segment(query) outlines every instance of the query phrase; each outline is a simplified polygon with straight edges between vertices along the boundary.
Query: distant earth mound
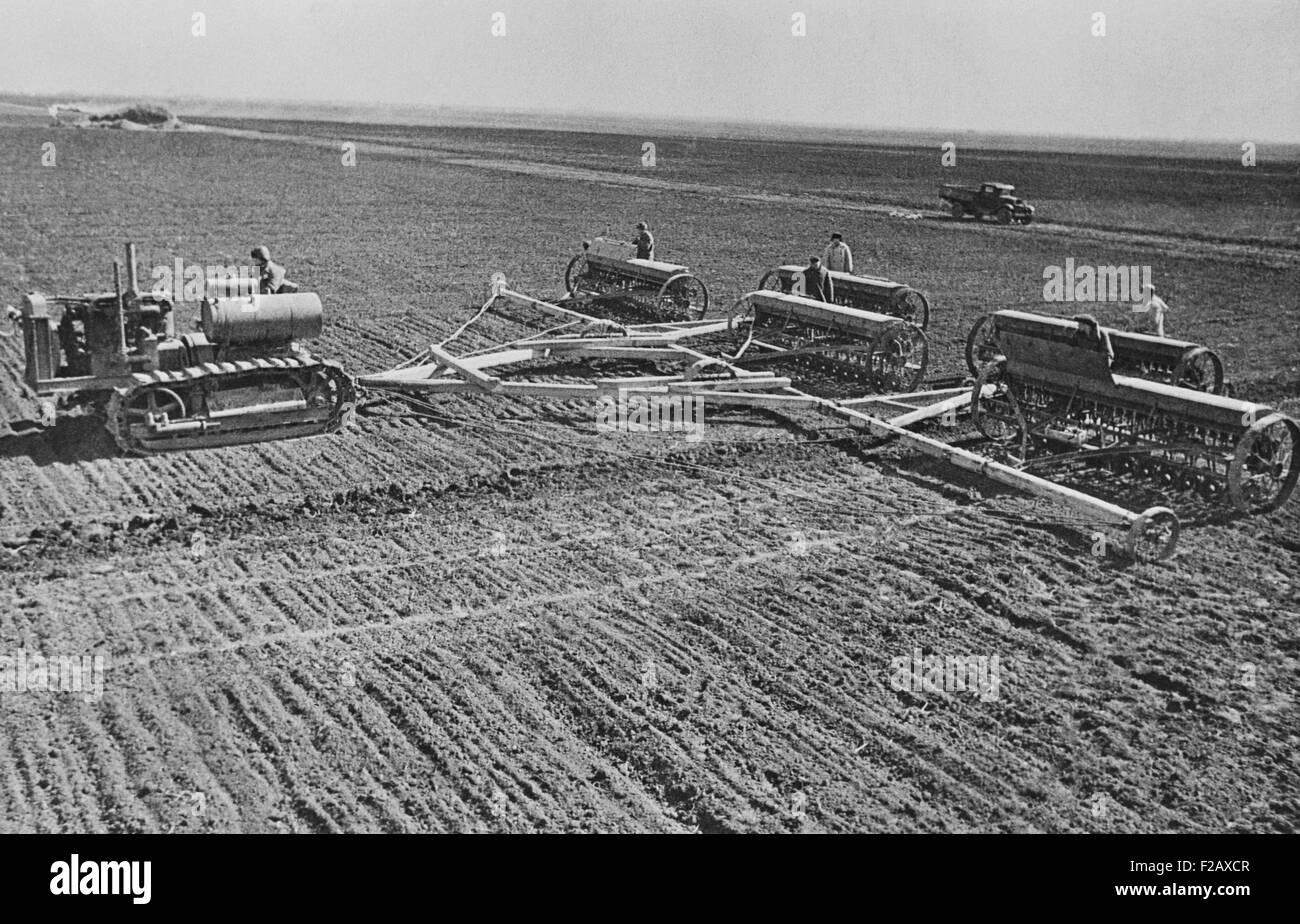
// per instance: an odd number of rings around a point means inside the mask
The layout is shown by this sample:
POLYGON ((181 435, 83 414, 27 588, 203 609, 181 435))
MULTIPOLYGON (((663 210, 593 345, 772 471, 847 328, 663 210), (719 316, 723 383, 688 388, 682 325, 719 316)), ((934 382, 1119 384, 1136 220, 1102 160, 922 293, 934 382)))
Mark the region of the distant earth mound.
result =
POLYGON ((155 130, 166 131, 183 129, 185 125, 166 107, 154 104, 137 103, 110 107, 82 104, 55 104, 49 107, 49 112, 56 126, 84 128, 113 128, 129 130, 155 130))

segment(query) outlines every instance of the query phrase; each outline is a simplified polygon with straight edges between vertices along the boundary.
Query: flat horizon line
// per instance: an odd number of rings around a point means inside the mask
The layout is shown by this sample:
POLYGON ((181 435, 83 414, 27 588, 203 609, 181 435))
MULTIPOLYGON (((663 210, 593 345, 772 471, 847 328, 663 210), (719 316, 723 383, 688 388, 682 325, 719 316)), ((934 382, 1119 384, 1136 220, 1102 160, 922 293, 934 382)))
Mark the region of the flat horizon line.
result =
MULTIPOLYGON (((68 104, 83 101, 162 103, 175 110, 182 104, 194 103, 217 107, 242 107, 246 110, 273 107, 336 110, 369 110, 372 116, 383 112, 405 111, 426 115, 455 115, 504 120, 578 119, 591 122, 621 122, 625 126, 643 124, 677 123, 685 128, 730 129, 787 129, 860 136, 876 133, 962 137, 1121 143, 1125 144, 1194 145, 1204 148, 1227 144, 1238 150, 1246 140, 1261 145, 1291 148, 1300 154, 1300 140, 1239 139, 1222 136, 1189 137, 1110 135, 1069 132, 961 129, 950 127, 881 125, 866 126, 851 124, 736 117, 683 116, 670 113, 643 113, 631 115, 605 110, 529 109, 432 103, 386 102, 350 100, 313 100, 265 97, 247 98, 192 95, 99 93, 76 91, 30 93, 0 89, 0 98, 41 100, 42 109, 57 102, 68 104)), ((345 124, 406 124, 357 117, 349 113, 333 113, 336 117, 318 115, 301 121, 324 121, 345 124)), ((557 131, 589 131, 593 133, 618 134, 627 132, 596 125, 570 128, 539 126, 557 131)), ((265 116, 270 121, 278 116, 265 116)))

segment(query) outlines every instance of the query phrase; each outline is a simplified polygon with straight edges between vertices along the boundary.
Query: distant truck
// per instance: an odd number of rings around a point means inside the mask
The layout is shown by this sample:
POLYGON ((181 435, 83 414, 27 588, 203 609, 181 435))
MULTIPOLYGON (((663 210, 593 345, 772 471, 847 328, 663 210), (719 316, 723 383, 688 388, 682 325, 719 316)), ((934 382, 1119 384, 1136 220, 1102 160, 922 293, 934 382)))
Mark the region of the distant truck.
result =
POLYGON ((950 184, 940 186, 942 198, 954 219, 960 219, 969 214, 981 218, 991 215, 1001 224, 1021 223, 1028 224, 1033 220, 1034 207, 1014 194, 1015 187, 1003 183, 985 182, 978 187, 967 187, 950 184))

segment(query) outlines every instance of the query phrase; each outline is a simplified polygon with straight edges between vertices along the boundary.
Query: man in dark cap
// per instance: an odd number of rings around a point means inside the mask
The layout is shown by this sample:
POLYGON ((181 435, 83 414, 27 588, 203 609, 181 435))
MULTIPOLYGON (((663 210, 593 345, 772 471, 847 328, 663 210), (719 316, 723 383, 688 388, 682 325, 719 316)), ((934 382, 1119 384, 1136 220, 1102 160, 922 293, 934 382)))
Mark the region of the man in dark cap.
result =
POLYGON ((260 290, 262 294, 276 294, 286 287, 286 273, 283 267, 272 262, 270 256, 268 248, 264 246, 257 246, 250 252, 254 262, 258 265, 260 274, 260 290))
POLYGON ((654 240, 645 221, 641 221, 636 224, 636 234, 633 241, 636 245, 636 259, 653 260, 654 240))
POLYGON ((831 240, 824 253, 822 259, 823 264, 828 271, 849 274, 853 274, 853 259, 851 249, 845 244, 841 233, 837 232, 831 234, 831 240))
POLYGON ((804 290, 803 295, 808 298, 828 303, 833 302, 833 284, 828 271, 822 264, 821 259, 815 255, 809 258, 809 265, 802 273, 804 281, 804 290))

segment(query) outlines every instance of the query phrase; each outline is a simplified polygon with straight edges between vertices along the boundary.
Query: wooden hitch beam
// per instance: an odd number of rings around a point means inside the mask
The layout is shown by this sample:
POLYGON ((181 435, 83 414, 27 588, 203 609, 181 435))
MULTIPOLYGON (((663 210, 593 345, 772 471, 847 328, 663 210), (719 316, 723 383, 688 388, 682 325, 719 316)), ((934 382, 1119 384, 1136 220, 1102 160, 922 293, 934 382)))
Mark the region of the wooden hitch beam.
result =
MULTIPOLYGON (((881 438, 897 439, 910 448, 974 474, 1034 496, 1050 498, 1091 518, 1127 529, 1125 548, 1130 556, 1142 560, 1166 559, 1175 549, 1180 523, 1172 510, 1159 506, 1137 513, 1018 468, 906 429, 917 422, 954 413, 972 403, 975 390, 967 387, 939 389, 921 393, 883 395, 840 401, 816 397, 792 387, 789 379, 768 372, 748 370, 691 349, 679 341, 736 327, 741 318, 621 326, 508 289, 503 275, 492 279, 492 299, 503 299, 602 330, 603 336, 551 335, 475 356, 458 357, 435 345, 427 349, 431 362, 360 377, 361 386, 406 393, 467 393, 580 399, 620 392, 696 397, 720 405, 758 406, 773 409, 809 408, 881 438), (546 382, 507 380, 486 371, 555 354, 586 357, 643 356, 686 364, 682 374, 606 378, 588 382, 546 382), (858 409, 869 404, 889 414, 888 419, 858 409)), ((979 390, 982 398, 992 396, 997 387, 990 384, 979 390)), ((902 323, 893 318, 881 318, 891 324, 902 323)))

